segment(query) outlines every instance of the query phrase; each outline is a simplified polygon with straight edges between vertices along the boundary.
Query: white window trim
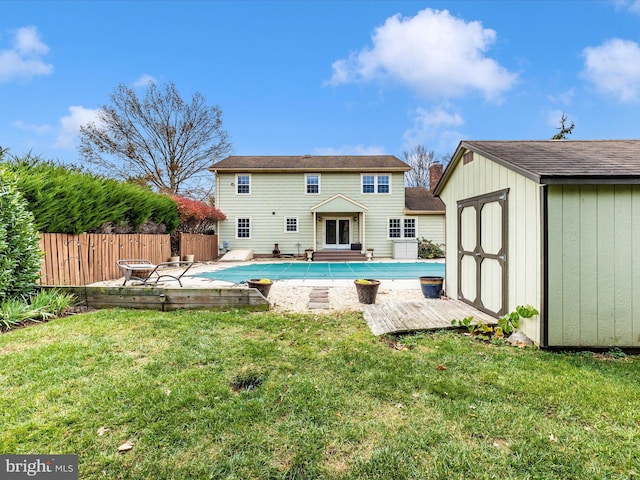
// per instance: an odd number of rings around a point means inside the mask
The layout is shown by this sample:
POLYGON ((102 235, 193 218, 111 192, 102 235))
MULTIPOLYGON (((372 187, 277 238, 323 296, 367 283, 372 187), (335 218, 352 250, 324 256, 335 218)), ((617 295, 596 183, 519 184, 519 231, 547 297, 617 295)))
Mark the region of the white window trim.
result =
POLYGON ((392 192, 392 175, 384 173, 377 174, 369 173, 361 173, 360 191, 362 195, 390 195, 392 192), (380 176, 388 177, 389 181, 388 185, 390 191, 382 193, 378 192, 378 184, 379 186, 378 180, 380 176), (374 192, 364 192, 364 176, 374 176, 374 192))
POLYGON ((283 225, 284 233, 289 234, 294 234, 299 233, 299 217, 297 216, 285 216, 283 219, 283 225), (296 230, 294 231, 287 230, 287 220, 289 220, 290 219, 295 219, 296 230))
POLYGON ((414 217, 400 217, 395 216, 391 217, 387 217, 387 222, 386 226, 387 232, 387 239, 390 240, 416 239, 418 238, 418 219, 414 217), (400 220, 400 237, 391 237, 390 233, 390 229, 389 222, 393 219, 400 220), (414 224, 415 236, 411 237, 405 236, 405 220, 413 220, 414 224))
POLYGON ((304 194, 307 195, 320 195, 321 193, 321 174, 317 173, 306 173, 304 179, 305 177, 304 186, 304 194), (318 178, 318 192, 316 193, 308 193, 307 191, 307 187, 308 185, 307 180, 308 176, 317 176, 318 178))
POLYGON ((235 194, 240 196, 247 195, 251 195, 252 191, 252 174, 250 173, 239 173, 235 175, 235 194), (249 192, 247 193, 239 193, 238 190, 239 185, 238 178, 240 176, 248 176, 249 178, 249 192))
POLYGON ((235 227, 234 225, 235 231, 235 239, 240 240, 248 240, 252 239, 252 217, 242 216, 240 216, 235 218, 235 227), (242 219, 248 219, 249 221, 249 236, 247 237, 240 237, 238 234, 238 221, 242 219))

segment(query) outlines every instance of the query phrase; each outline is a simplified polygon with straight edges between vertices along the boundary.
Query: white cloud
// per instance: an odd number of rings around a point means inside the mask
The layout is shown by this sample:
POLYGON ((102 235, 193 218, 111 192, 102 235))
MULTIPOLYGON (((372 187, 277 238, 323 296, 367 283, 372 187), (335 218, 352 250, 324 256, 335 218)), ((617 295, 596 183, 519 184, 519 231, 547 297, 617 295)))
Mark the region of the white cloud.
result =
POLYGON ((43 135, 51 130, 51 126, 46 124, 40 125, 32 124, 28 124, 20 120, 19 120, 12 123, 12 126, 22 130, 34 132, 39 135, 43 135))
POLYGON ((569 105, 572 101, 575 95, 575 89, 572 88, 568 90, 555 95, 547 95, 548 100, 554 103, 558 103, 566 105, 569 105))
POLYGON ((60 126, 61 126, 54 148, 73 148, 79 133, 80 126, 97 121, 97 116, 98 110, 87 109, 81 106, 70 106, 69 109, 70 115, 60 118, 60 126))
POLYGON ((429 111, 423 108, 418 108, 412 113, 413 119, 413 126, 404 133, 403 138, 404 149, 408 150, 418 145, 423 145, 429 150, 433 150, 438 154, 452 153, 460 140, 464 135, 456 129, 465 123, 463 117, 458 113, 448 111, 443 107, 439 107, 429 111))
POLYGON ((354 146, 348 145, 344 145, 336 148, 332 147, 321 147, 315 149, 317 155, 385 155, 386 153, 383 147, 377 146, 368 146, 358 145, 354 146))
POLYGON ((447 11, 425 9, 409 19, 398 14, 387 19, 383 25, 375 29, 372 39, 373 46, 351 54, 348 59, 342 59, 333 63, 333 76, 326 84, 335 86, 346 83, 391 80, 408 86, 420 94, 431 98, 445 98, 460 97, 471 91, 481 92, 487 99, 498 99, 501 94, 511 88, 517 79, 517 75, 508 71, 494 60, 484 55, 496 39, 496 31, 483 27, 479 21, 468 22, 453 16, 447 11))
POLYGON ((614 3, 617 10, 626 10, 632 13, 636 14, 640 14, 640 0, 614 0, 614 3))
POLYGON ((154 77, 148 74, 142 74, 138 79, 134 81, 133 86, 134 88, 145 87, 151 83, 158 83, 157 79, 154 77))
POLYGON ((7 82, 20 78, 27 79, 39 75, 47 75, 53 73, 53 65, 45 63, 42 57, 49 53, 49 47, 41 41, 36 27, 31 26, 18 29, 12 39, 11 48, 0 50, 0 83, 7 82))
POLYGON ((640 99, 640 45, 632 41, 614 38, 606 41, 598 47, 586 47, 582 53, 585 59, 583 74, 597 89, 604 93, 612 96, 622 102, 632 102, 640 99))

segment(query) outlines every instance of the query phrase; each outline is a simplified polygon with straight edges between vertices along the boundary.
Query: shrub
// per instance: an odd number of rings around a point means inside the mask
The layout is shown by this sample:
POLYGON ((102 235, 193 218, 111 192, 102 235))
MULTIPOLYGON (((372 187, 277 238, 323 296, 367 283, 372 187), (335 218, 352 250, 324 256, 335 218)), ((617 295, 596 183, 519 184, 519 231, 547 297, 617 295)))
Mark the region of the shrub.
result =
POLYGON ((39 277, 41 254, 39 246, 39 236, 34 224, 33 215, 27 210, 27 204, 18 190, 13 176, 0 165, 0 299, 26 294, 30 292, 36 284, 39 277))
POLYGON ((60 316, 76 303, 76 297, 72 294, 60 292, 56 290, 42 290, 32 297, 22 296, 14 298, 8 298, 0 302, 0 329, 8 329, 28 321, 33 321, 37 322, 46 321, 60 316))
POLYGON ((205 203, 184 197, 177 196, 170 197, 175 201, 178 207, 180 223, 177 229, 178 231, 188 233, 209 233, 218 221, 226 220, 226 216, 219 210, 213 206, 205 203))
POLYGON ((435 243, 424 238, 418 239, 418 257, 421 258, 433 259, 434 258, 441 258, 445 256, 442 246, 435 243))
POLYGON ((83 171, 79 168, 59 165, 36 158, 26 157, 22 159, 15 158, 5 165, 17 175, 18 187, 25 197, 34 216, 37 229, 42 232, 75 234, 99 231, 106 224, 116 225, 121 233, 138 232, 147 222, 164 225, 163 231, 170 232, 176 228, 179 222, 177 206, 169 197, 155 193, 143 187, 97 176, 83 171))

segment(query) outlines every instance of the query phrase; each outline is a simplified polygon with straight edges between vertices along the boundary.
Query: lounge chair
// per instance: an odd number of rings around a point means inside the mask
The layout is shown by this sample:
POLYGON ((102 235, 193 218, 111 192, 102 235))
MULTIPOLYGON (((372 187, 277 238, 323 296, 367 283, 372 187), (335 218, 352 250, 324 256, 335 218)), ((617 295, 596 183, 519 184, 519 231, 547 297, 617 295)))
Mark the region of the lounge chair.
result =
POLYGON ((166 278, 178 281, 181 288, 182 286, 181 279, 184 274, 190 269, 194 262, 189 261, 167 262, 162 262, 154 265, 151 261, 142 259, 128 259, 126 260, 116 260, 117 265, 124 277, 124 281, 122 285, 125 286, 127 281, 134 280, 140 281, 143 285, 149 285, 150 283, 157 284, 161 278, 166 278), (178 272, 174 271, 179 268, 178 272))

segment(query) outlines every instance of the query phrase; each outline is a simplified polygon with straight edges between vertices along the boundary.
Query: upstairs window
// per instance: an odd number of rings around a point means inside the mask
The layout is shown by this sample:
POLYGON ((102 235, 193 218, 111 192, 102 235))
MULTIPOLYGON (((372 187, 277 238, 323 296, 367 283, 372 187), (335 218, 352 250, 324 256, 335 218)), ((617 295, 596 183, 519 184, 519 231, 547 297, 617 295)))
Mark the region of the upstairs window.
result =
POLYGON ((373 175, 363 175, 362 178, 362 192, 363 194, 370 193, 375 193, 375 176, 373 175))
POLYGON ((251 194, 251 176, 248 174, 236 174, 236 194, 251 194))
POLYGON ((390 191, 390 179, 388 175, 378 175, 377 178, 377 193, 389 193, 390 191))
POLYGON ((308 194, 320 194, 320 175, 316 174, 305 174, 306 192, 308 194))
POLYGON ((371 194, 375 193, 382 194, 386 194, 390 193, 390 175, 362 175, 362 194, 371 194))

